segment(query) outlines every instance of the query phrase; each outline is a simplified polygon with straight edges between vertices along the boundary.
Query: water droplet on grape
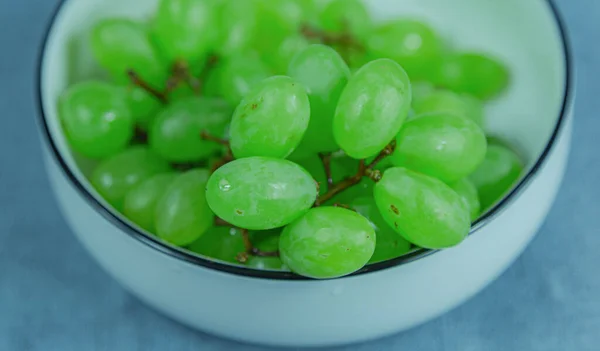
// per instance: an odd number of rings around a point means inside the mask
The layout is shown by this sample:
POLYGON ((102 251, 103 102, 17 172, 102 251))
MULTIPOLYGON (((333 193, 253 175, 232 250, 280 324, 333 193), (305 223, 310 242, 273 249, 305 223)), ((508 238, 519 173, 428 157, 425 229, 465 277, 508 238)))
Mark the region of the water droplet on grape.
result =
POLYGON ((219 189, 222 191, 229 191, 231 189, 231 185, 224 179, 219 182, 219 189))

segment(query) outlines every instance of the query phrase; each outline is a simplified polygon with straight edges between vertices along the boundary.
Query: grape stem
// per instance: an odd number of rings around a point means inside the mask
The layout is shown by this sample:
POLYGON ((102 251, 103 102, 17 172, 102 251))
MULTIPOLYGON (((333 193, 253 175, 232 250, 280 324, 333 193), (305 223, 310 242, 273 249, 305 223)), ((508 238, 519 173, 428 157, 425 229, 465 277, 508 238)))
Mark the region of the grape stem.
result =
POLYGON ((202 139, 220 144, 224 146, 229 147, 230 144, 228 140, 217 137, 204 130, 205 131, 201 131, 200 135, 202 139))
POLYGON ((230 223, 219 217, 215 217, 214 221, 214 225, 216 226, 220 226, 233 227, 230 223))
POLYGON ((323 164, 327 181, 327 188, 328 190, 332 188, 334 184, 332 176, 331 167, 331 154, 329 153, 330 154, 319 153, 319 156, 323 164))
POLYGON ((322 30, 313 27, 307 24, 303 24, 300 30, 303 36, 308 39, 315 39, 320 40, 323 44, 330 45, 341 45, 347 48, 351 48, 355 49, 359 51, 364 51, 363 45, 354 39, 350 32, 346 30, 339 34, 328 33, 322 30))
POLYGON ((201 168, 206 166, 206 162, 200 162, 196 161, 198 162, 189 162, 175 163, 171 163, 171 167, 176 170, 181 172, 185 172, 196 168, 201 168))
POLYGON ((223 226, 227 227, 236 228, 241 231, 242 237, 244 243, 245 251, 237 255, 236 258, 240 263, 244 263, 248 261, 249 256, 266 257, 279 257, 279 251, 263 251, 255 247, 251 241, 248 230, 236 227, 219 217, 215 217, 214 224, 216 226, 223 226))
POLYGON ((279 255, 279 251, 262 251, 254 246, 251 241, 249 235, 249 231, 246 229, 241 229, 241 232, 247 254, 254 256, 263 257, 278 257, 279 255))
POLYGON ((151 86, 145 81, 133 70, 127 70, 127 74, 130 80, 133 84, 146 91, 150 94, 157 98, 158 100, 164 104, 169 103, 166 94, 157 90, 151 86))
POLYGON ((361 160, 356 174, 346 178, 335 184, 324 194, 318 197, 313 206, 317 207, 328 201, 340 193, 359 183, 363 177, 367 177, 376 182, 380 181, 382 176, 381 171, 374 169, 380 161, 389 156, 394 152, 396 145, 396 141, 394 140, 384 148, 371 163, 366 164, 365 160, 361 160))

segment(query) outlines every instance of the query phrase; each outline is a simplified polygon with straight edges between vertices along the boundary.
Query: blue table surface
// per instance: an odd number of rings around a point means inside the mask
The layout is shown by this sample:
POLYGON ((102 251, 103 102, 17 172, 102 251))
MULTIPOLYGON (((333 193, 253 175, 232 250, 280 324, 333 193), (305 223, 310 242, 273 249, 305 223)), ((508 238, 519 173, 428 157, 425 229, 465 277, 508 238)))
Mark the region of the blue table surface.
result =
MULTIPOLYGON (((0 134, 0 351, 50 350, 223 350, 230 349, 259 350, 263 348, 235 343, 191 330, 163 317, 134 299, 96 265, 77 243, 58 210, 44 172, 35 124, 34 71, 37 50, 47 21, 58 0, 34 0, 18 1, 0 0, 0 117, 4 122, 0 134)), ((532 244, 508 271, 476 297, 444 316, 407 332, 369 343, 337 348, 341 350, 478 350, 493 351, 600 350, 600 275, 596 272, 600 264, 600 200, 598 149, 600 90, 600 47, 595 38, 600 32, 600 2, 593 0, 560 0, 559 5, 570 29, 578 71, 578 92, 572 154, 563 187, 543 228, 532 244)))

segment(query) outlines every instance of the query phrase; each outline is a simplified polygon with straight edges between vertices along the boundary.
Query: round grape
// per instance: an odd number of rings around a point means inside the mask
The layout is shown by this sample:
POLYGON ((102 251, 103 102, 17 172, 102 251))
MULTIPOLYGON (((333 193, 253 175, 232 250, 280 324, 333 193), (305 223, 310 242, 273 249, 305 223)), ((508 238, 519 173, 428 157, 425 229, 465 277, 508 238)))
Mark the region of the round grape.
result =
POLYGON ((339 150, 333 135, 333 119, 339 98, 350 77, 350 70, 340 55, 333 48, 319 44, 315 44, 306 48, 295 56, 288 69, 288 75, 307 88, 311 111, 308 129, 302 142, 314 152, 330 152, 339 150))
POLYGON ((173 63, 179 60, 183 60, 192 65, 202 61, 218 39, 218 31, 214 29, 218 27, 218 0, 160 0, 153 23, 152 35, 161 52, 167 61, 173 63))
POLYGON ((290 155, 300 142, 305 133, 309 123, 310 115, 310 107, 308 97, 305 88, 290 78, 283 76, 274 76, 263 81, 257 85, 244 97, 234 114, 230 127, 230 139, 232 152, 236 158, 256 156, 265 156, 279 158, 284 158, 290 155))
POLYGON ((92 173, 91 182, 100 195, 117 210, 122 211, 124 199, 127 193, 136 186, 145 180, 157 174, 169 171, 170 167, 168 163, 156 155, 146 147, 141 145, 134 146, 101 162, 92 173))
POLYGON ((451 183, 460 180, 474 171, 484 159, 486 151, 487 143, 484 132, 475 123, 468 119, 445 113, 435 113, 418 117, 407 122, 403 127, 397 137, 397 144, 396 149, 391 158, 394 165, 408 168, 421 173, 435 177, 447 183, 451 183))
POLYGON ((401 64, 412 80, 426 79, 431 75, 430 71, 432 66, 436 64, 439 59, 442 48, 442 42, 433 29, 428 24, 411 19, 397 19, 384 24, 375 29, 373 33, 368 37, 367 45, 370 55, 374 57, 390 58, 401 64))
POLYGON ((198 254, 222 261, 231 263, 240 264, 236 259, 237 255, 245 251, 245 248, 240 229, 228 227, 212 227, 205 232, 201 237, 189 246, 189 250, 198 254))
POLYGON ((320 15, 320 23, 322 28, 329 33, 338 34, 350 34, 358 39, 363 39, 369 34, 373 26, 373 22, 369 12, 361 0, 332 0, 324 7, 320 15))
POLYGON ((385 221, 381 215, 372 195, 355 198, 350 204, 350 207, 369 220, 376 233, 376 245, 373 255, 368 263, 376 263, 396 258, 401 256, 409 252, 411 248, 411 244, 400 235, 393 230, 385 221))
POLYGON ((294 272, 303 276, 319 279, 326 279, 344 276, 352 273, 363 267, 371 258, 375 249, 376 237, 375 231, 367 219, 353 211, 335 207, 320 207, 312 209, 303 216, 286 227, 281 234, 279 246, 282 261, 294 272))
POLYGON ((245 55, 237 55, 227 59, 218 67, 218 72, 214 73, 218 76, 218 93, 233 106, 237 106, 245 95, 261 82, 266 79, 271 75, 269 69, 260 59, 257 54, 249 54, 245 55))
POLYGON ((470 210, 470 216, 472 223, 479 217, 481 208, 477 190, 474 184, 467 178, 464 178, 459 181, 449 185, 465 202, 470 210))
POLYGON ((187 246, 200 238, 213 224, 214 220, 214 216, 207 204, 205 186, 210 173, 206 170, 202 169, 194 169, 181 174, 175 178, 159 201, 156 208, 155 217, 156 234, 164 240, 178 246, 187 246))
POLYGON ((485 211, 501 199, 516 183, 522 174, 524 168, 522 160, 516 153, 504 146, 495 143, 489 145, 484 160, 481 165, 468 177, 476 187, 478 192, 482 210, 485 211))
POLYGON ((461 53, 447 56, 443 59, 435 73, 433 80, 439 85, 455 91, 470 94, 480 99, 485 100, 490 99, 495 97, 505 90, 509 83, 509 73, 507 68, 497 59, 487 55, 476 53, 461 53))
POLYGON ((92 31, 90 41, 92 51, 98 63, 120 82, 129 82, 128 70, 132 70, 144 80, 158 90, 163 87, 168 75, 168 67, 162 60, 150 40, 146 28, 143 24, 127 19, 114 18, 103 20, 96 24, 92 31))
POLYGON ((142 182, 128 191, 124 199, 123 212, 124 215, 142 228, 152 233, 155 233, 155 214, 158 201, 165 192, 167 188, 178 175, 170 172, 155 175, 142 182))
POLYGON ((305 213, 314 204, 317 194, 316 184, 309 173, 301 167, 294 163, 286 160, 262 157, 250 157, 233 161, 216 170, 209 179, 207 186, 207 199, 211 208, 219 217, 232 224, 239 227, 254 230, 263 230, 276 228, 286 225, 305 213))
POLYGON ((240 52, 244 52, 252 47, 252 43, 258 29, 257 17, 258 13, 256 5, 253 1, 242 1, 230 0, 225 2, 219 7, 218 14, 220 27, 219 28, 219 45, 215 48, 219 54, 230 58, 235 58, 240 52))
POLYGON ((440 90, 420 99, 413 104, 414 111, 418 115, 420 115, 439 112, 453 114, 460 117, 468 118, 481 127, 483 124, 483 119, 484 111, 483 104, 478 100, 472 97, 464 95, 460 95, 450 91, 440 90))
POLYGON ((335 139, 338 144, 349 156, 358 159, 372 157, 381 151, 396 136, 407 116, 411 103, 411 89, 408 77, 400 65, 390 59, 378 59, 367 64, 355 73, 344 89, 338 103, 333 122, 333 130, 335 139))
POLYGON ((399 167, 395 167, 386 170, 381 180, 375 185, 374 197, 381 214, 391 228, 403 236, 406 240, 423 248, 438 249, 451 247, 459 244, 465 239, 470 230, 470 210, 460 196, 450 187, 437 179, 399 167))
POLYGON ((124 91, 118 87, 103 82, 93 81, 88 81, 74 85, 61 95, 59 102, 58 110, 65 134, 73 150, 84 156, 96 159, 107 157, 115 154, 125 149, 133 136, 134 122, 127 101, 127 97, 124 91))
POLYGON ((221 146, 215 142, 202 139, 201 132, 205 131, 215 136, 222 136, 230 119, 232 109, 226 102, 217 98, 191 96, 174 102, 161 111, 156 117, 149 134, 149 143, 154 151, 164 158, 172 162, 189 162, 203 159, 218 151, 221 146))
POLYGON ((147 130, 156 115, 162 107, 161 102, 155 97, 143 89, 135 86, 127 86, 126 88, 128 106, 134 120, 138 126, 145 130, 147 130))

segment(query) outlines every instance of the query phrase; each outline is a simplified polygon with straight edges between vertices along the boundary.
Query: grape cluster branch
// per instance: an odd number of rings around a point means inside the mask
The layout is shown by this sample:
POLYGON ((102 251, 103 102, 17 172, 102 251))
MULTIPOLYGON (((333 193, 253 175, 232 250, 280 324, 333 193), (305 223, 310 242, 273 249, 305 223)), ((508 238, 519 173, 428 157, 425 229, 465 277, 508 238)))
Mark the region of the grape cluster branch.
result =
POLYGON ((394 152, 396 145, 396 141, 394 140, 383 149, 376 157, 373 161, 368 164, 363 159, 359 163, 358 169, 355 175, 346 178, 330 187, 326 193, 318 197, 315 203, 315 207, 317 207, 328 201, 340 193, 359 183, 363 177, 367 177, 376 182, 380 180, 382 176, 380 171, 375 169, 375 168, 382 160, 390 155, 394 152))
POLYGON ((319 153, 319 156, 323 164, 323 165, 325 172, 327 183, 327 189, 330 190, 333 186, 334 184, 332 176, 331 165, 331 154, 319 153))
POLYGON ((146 91, 157 99, 164 104, 168 103, 167 94, 158 90, 154 88, 137 74, 133 69, 129 69, 127 72, 128 77, 133 84, 146 91))
POLYGON ((182 82, 187 83, 189 87, 193 90, 195 94, 200 95, 205 81, 209 73, 219 61, 218 55, 210 55, 206 61, 199 77, 195 77, 191 74, 188 62, 184 60, 178 60, 174 62, 171 69, 171 73, 166 82, 163 90, 161 91, 153 87, 147 82, 133 69, 128 69, 126 73, 132 83, 152 95, 164 104, 169 103, 168 98, 169 94, 179 87, 182 82))
POLYGON ((228 140, 217 137, 204 130, 201 132, 200 137, 204 140, 213 142, 217 143, 226 147, 226 151, 223 156, 212 165, 211 169, 211 173, 212 173, 224 165, 234 160, 233 154, 230 146, 230 142, 228 140))

